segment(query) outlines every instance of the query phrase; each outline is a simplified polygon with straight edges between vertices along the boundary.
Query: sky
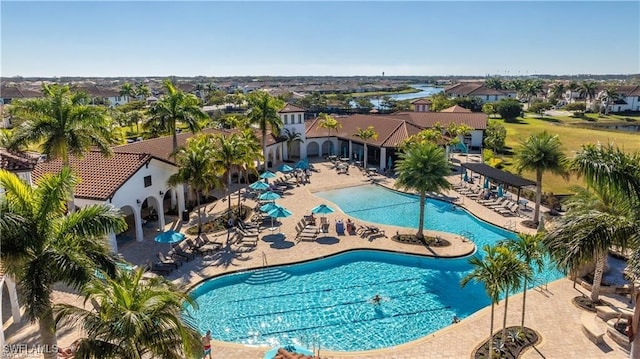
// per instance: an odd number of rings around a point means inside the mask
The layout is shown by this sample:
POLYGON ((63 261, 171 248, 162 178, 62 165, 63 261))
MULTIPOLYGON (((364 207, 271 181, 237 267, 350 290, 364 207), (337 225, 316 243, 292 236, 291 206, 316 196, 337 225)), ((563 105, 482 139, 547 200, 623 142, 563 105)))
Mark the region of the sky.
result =
POLYGON ((0 5, 0 75, 4 77, 105 76, 293 76, 316 75, 332 76, 383 75, 389 76, 500 75, 513 76, 539 74, 621 74, 640 73, 640 1, 569 1, 565 2, 545 1, 261 1, 136 1, 2 1, 0 5))

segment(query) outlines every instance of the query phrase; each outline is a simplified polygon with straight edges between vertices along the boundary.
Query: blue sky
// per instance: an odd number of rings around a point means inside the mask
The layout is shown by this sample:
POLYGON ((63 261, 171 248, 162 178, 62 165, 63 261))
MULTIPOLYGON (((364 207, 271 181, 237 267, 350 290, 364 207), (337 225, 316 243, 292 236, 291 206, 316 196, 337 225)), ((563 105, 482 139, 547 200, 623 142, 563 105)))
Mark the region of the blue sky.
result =
POLYGON ((257 2, 115 1, 36 2, 1 0, 1 76, 189 76, 274 75, 393 75, 522 75, 538 73, 569 74, 640 73, 640 2, 582 1, 557 2, 491 1, 414 1, 402 2, 364 1, 285 2, 261 1, 257 2))

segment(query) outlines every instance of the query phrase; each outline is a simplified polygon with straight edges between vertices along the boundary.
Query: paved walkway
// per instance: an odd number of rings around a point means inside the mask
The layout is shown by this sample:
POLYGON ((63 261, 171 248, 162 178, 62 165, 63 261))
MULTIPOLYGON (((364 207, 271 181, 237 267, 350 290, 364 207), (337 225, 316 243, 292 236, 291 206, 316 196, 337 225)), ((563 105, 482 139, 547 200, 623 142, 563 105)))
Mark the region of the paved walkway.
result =
MULTIPOLYGON (((235 232, 226 232, 208 238, 227 244, 222 251, 199 258, 182 266, 167 278, 186 289, 211 276, 243 269, 262 267, 265 257, 269 265, 284 264, 327 255, 354 248, 374 248, 445 257, 468 254, 474 250, 473 244, 459 237, 444 233, 427 233, 448 239, 453 244, 448 247, 428 247, 396 243, 388 238, 397 232, 412 234, 413 230, 376 224, 388 236, 338 236, 335 232, 334 220, 350 218, 334 205, 315 196, 315 192, 370 183, 371 179, 352 167, 349 175, 337 174, 328 161, 314 164, 320 172, 313 172, 311 183, 289 190, 277 203, 293 212, 293 216, 283 219, 275 232, 264 229, 256 247, 243 247, 230 243, 235 241, 235 232), (311 208, 323 202, 337 210, 328 216, 331 231, 314 242, 296 242, 295 237, 295 225, 311 208)), ((571 298, 580 294, 567 279, 562 279, 548 285, 548 289, 537 288, 528 292, 527 300, 526 325, 540 332, 543 341, 525 354, 523 358, 619 358, 628 357, 627 353, 605 336, 605 345, 596 346, 585 337, 580 328, 580 318, 582 311, 571 304, 571 298)), ((476 346, 489 335, 489 307, 456 324, 421 339, 392 348, 358 353, 336 353, 322 351, 322 358, 468 358, 476 346)), ((120 247, 121 254, 132 263, 139 264, 154 258, 158 251, 166 252, 169 247, 152 241, 157 231, 148 228, 144 242, 129 241, 120 247)), ((523 219, 506 218, 452 191, 444 194, 446 198, 467 209, 482 219, 503 227, 508 226, 520 231, 529 230, 519 224, 523 219)), ((213 358, 261 358, 268 348, 254 348, 231 343, 214 342, 213 358)), ((5 321, 9 343, 37 343, 36 326, 25 323, 15 324, 5 321)), ((508 325, 518 325, 521 317, 521 294, 509 299, 508 325)), ((65 328, 60 331, 59 340, 60 345, 68 345, 80 334, 76 331, 65 328)), ((190 222, 183 227, 178 218, 167 218, 167 228, 182 230, 196 224, 195 212, 190 222)), ((210 217, 227 207, 227 202, 221 200, 206 206, 205 213, 210 217)), ((62 291, 55 291, 56 301, 80 303, 75 295, 62 291)), ((372 178, 381 185, 393 187, 393 179, 378 175, 372 178)), ((502 324, 503 303, 496 308, 496 331, 502 324)), ((608 299, 621 305, 628 306, 628 300, 618 295, 608 299)), ((256 202, 241 195, 241 202, 253 207, 256 202)), ((459 176, 455 175, 450 178, 451 183, 459 182, 459 176)), ((351 218, 358 225, 367 223, 351 218)), ((232 196, 232 202, 237 203, 237 194, 232 196)))

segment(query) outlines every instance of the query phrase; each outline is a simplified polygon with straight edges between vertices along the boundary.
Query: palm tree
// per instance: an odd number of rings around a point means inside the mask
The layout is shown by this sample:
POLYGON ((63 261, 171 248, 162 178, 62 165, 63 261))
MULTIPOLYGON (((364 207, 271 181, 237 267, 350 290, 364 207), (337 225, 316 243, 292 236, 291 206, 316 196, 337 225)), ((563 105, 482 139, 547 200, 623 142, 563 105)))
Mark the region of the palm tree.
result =
POLYGON ((201 126, 200 122, 209 119, 208 115, 201 110, 200 101, 194 94, 187 94, 177 89, 170 80, 165 80, 163 83, 167 92, 160 100, 151 107, 150 112, 151 118, 142 126, 147 129, 151 127, 156 126, 171 134, 173 138, 173 151, 176 151, 178 147, 176 130, 178 122, 187 125, 190 131, 194 133, 200 130, 201 126))
POLYGON ((396 172, 398 175, 395 186, 400 188, 417 190, 420 194, 420 203, 419 226, 416 236, 420 239, 424 238, 423 230, 426 192, 438 192, 451 186, 445 177, 451 172, 443 149, 435 144, 427 142, 415 142, 407 144, 405 148, 399 155, 399 160, 396 164, 396 172))
MULTIPOLYGON (((527 266, 530 273, 534 273, 534 268, 541 269, 544 263, 543 258, 545 251, 544 247, 542 244, 543 234, 541 233, 534 234, 518 233, 517 239, 508 239, 502 243, 504 245, 518 257, 527 266)), ((522 310, 521 327, 524 328, 526 301, 526 297, 528 286, 529 276, 523 276, 523 297, 522 310)))
POLYGON ((595 82, 589 81, 584 81, 580 84, 579 85, 578 90, 580 95, 584 97, 588 100, 593 100, 593 98, 595 98, 596 93, 597 85, 595 82))
POLYGON ((582 189, 567 202, 567 213, 561 218, 553 231, 549 233, 545 239, 546 244, 559 267, 566 271, 595 260, 595 267, 591 297, 592 302, 597 303, 599 300, 600 288, 608 251, 611 246, 618 246, 625 249, 631 241, 639 239, 638 232, 639 228, 638 223, 629 215, 630 209, 625 198, 626 194, 610 191, 604 186, 594 186, 591 191, 582 189))
POLYGON ((113 278, 103 274, 104 279, 95 278, 84 287, 85 303, 91 299, 96 303, 93 309, 86 309, 67 304, 56 305, 56 321, 71 324, 79 323, 87 337, 81 339, 74 358, 98 358, 137 359, 149 357, 169 359, 188 358, 201 358, 203 353, 200 336, 191 318, 183 313, 184 304, 196 307, 195 301, 188 295, 178 290, 169 282, 162 278, 147 280, 142 278, 143 271, 139 269, 135 271, 117 270, 113 278))
POLYGON ((92 147, 99 149, 106 157, 112 154, 111 145, 115 143, 115 139, 111 132, 110 121, 104 107, 85 105, 86 97, 83 93, 70 91, 69 86, 51 85, 43 84, 43 98, 20 100, 12 102, 12 110, 15 117, 23 122, 15 129, 8 147, 13 150, 19 150, 33 144, 38 144, 41 152, 47 155, 48 159, 61 159, 64 167, 69 167, 69 155, 80 157, 92 147))
MULTIPOLYGON (((256 162, 259 162, 262 158, 261 147, 253 129, 249 128, 245 128, 238 134, 238 141, 240 141, 237 167, 240 172, 238 178, 240 178, 240 175, 244 175, 244 179, 245 183, 248 183, 248 175, 250 172, 257 175, 257 169, 256 162)), ((238 193, 238 208, 241 208, 240 198, 241 199, 240 193, 238 193)))
MULTIPOLYGON (((338 129, 342 128, 342 124, 336 120, 336 119, 329 115, 324 113, 319 113, 318 118, 320 119, 318 127, 327 129, 328 133, 327 138, 328 142, 332 131, 336 131, 337 134, 338 129)), ((331 150, 333 146, 332 143, 330 143, 328 155, 332 155, 331 150)))
POLYGON ((367 143, 370 139, 374 140, 378 138, 378 134, 373 126, 369 126, 365 129, 357 128, 357 132, 352 136, 360 138, 364 144, 364 156, 363 160, 364 168, 367 168, 367 160, 368 154, 367 147, 367 143))
POLYGON ((135 93, 136 97, 138 97, 141 101, 145 101, 152 94, 148 86, 144 84, 141 83, 136 86, 135 93))
POLYGON ((565 92, 565 87, 563 83, 561 82, 557 82, 553 84, 551 88, 551 97, 557 99, 562 99, 563 96, 565 92))
MULTIPOLYGON (((57 175, 44 175, 34 188, 8 171, 0 170, 0 187, 4 188, 4 196, 0 198, 4 225, 9 227, 9 231, 3 231, 1 259, 8 274, 14 275, 21 287, 21 294, 24 298, 25 314, 33 322, 38 322, 42 345, 55 348, 57 342, 55 324, 52 309, 52 291, 55 284, 61 283, 78 290, 93 277, 97 268, 111 274, 115 271, 114 257, 111 253, 106 237, 107 233, 117 233, 126 229, 126 223, 121 213, 110 205, 90 205, 66 215, 65 201, 69 199, 78 179, 73 176, 69 168, 65 167, 57 175)), ((57 352, 45 353, 45 359, 56 359, 57 352)))
POLYGON ((226 183, 225 187, 227 192, 228 200, 228 212, 231 217, 231 176, 233 171, 239 172, 242 165, 245 165, 245 145, 240 139, 237 134, 232 134, 228 136, 220 134, 212 137, 211 140, 213 143, 216 150, 211 158, 214 166, 219 171, 224 173, 222 177, 226 177, 226 183))
POLYGON ((536 79, 537 80, 527 80, 524 85, 523 92, 527 97, 528 104, 531 105, 532 98, 537 96, 537 94, 541 92, 543 87, 541 81, 536 79))
POLYGON ((568 179, 567 166, 567 160, 561 148, 561 143, 557 135, 550 135, 545 131, 540 133, 534 134, 522 143, 515 156, 516 162, 516 167, 519 173, 525 170, 531 170, 536 172, 536 199, 533 222, 537 225, 539 221, 539 216, 542 192, 542 176, 544 172, 551 172, 562 176, 568 179))
POLYGON ((505 294, 503 326, 501 338, 501 342, 503 345, 507 338, 506 333, 506 328, 508 309, 508 304, 509 294, 514 291, 519 289, 523 280, 531 279, 531 271, 527 264, 519 259, 514 251, 511 251, 507 246, 498 245, 495 250, 499 253, 500 263, 500 267, 501 273, 499 277, 500 285, 505 294))
POLYGON ((302 138, 300 133, 285 128, 284 131, 284 136, 286 141, 287 151, 287 158, 289 159, 294 144, 303 142, 302 138))
POLYGON ((211 160, 215 154, 216 150, 209 139, 204 136, 196 136, 188 140, 185 146, 180 148, 174 155, 179 168, 177 172, 169 177, 167 184, 173 187, 181 183, 188 184, 196 194, 196 204, 198 215, 198 233, 202 233, 202 226, 201 205, 200 200, 202 196, 220 185, 220 180, 211 160))
MULTIPOLYGON (((270 130, 273 135, 278 137, 283 126, 282 121, 277 112, 284 106, 284 102, 278 99, 273 97, 266 92, 262 91, 256 91, 249 94, 247 99, 250 107, 248 116, 252 124, 257 124, 261 132, 262 138, 262 151, 266 162, 268 158, 266 152, 267 130, 270 130)), ((265 170, 267 168, 265 163, 265 170)))
POLYGON ((489 347, 490 358, 493 352, 493 333, 495 313, 495 306, 499 301, 499 297, 502 290, 500 275, 504 272, 500 260, 500 253, 493 247, 486 245, 482 248, 487 255, 483 258, 476 254, 467 261, 473 266, 473 270, 461 280, 461 286, 464 287, 472 280, 476 282, 484 284, 485 290, 491 301, 490 328, 490 332, 488 341, 489 347))
POLYGON ((612 102, 617 100, 621 97, 620 96, 615 87, 611 86, 607 88, 606 88, 604 92, 604 96, 606 100, 605 109, 605 115, 609 115, 610 106, 612 102))
POLYGON ((128 82, 125 82, 121 87, 119 92, 120 96, 125 96, 127 103, 131 97, 135 97, 136 91, 132 84, 128 82))

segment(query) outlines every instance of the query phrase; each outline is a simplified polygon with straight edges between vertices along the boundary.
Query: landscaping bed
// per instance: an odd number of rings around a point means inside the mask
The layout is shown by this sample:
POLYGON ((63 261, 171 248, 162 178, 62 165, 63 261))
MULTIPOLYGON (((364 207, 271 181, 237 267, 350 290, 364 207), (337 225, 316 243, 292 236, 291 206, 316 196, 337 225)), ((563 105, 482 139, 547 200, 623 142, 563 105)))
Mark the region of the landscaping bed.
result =
MULTIPOLYGON (((228 228, 229 215, 229 211, 225 209, 225 211, 219 214, 213 219, 202 223, 202 233, 213 233, 225 230, 228 228)), ((244 205, 241 205, 240 210, 237 205, 231 207, 231 216, 236 220, 240 220, 245 221, 252 214, 252 209, 244 205)), ((198 235, 198 225, 190 227, 186 230, 186 234, 191 235, 198 235)))
POLYGON ((484 342, 475 352, 474 357, 476 359, 503 358, 518 358, 525 349, 537 343, 540 339, 540 335, 532 329, 525 327, 513 326, 507 328, 507 336, 506 340, 502 341, 502 331, 500 331, 493 336, 493 352, 491 356, 489 354, 489 341, 484 342))
POLYGON ((391 239, 397 242, 407 244, 428 246, 441 247, 446 247, 451 245, 451 243, 445 239, 437 237, 425 236, 424 239, 420 239, 413 234, 397 234, 391 237, 391 239))

